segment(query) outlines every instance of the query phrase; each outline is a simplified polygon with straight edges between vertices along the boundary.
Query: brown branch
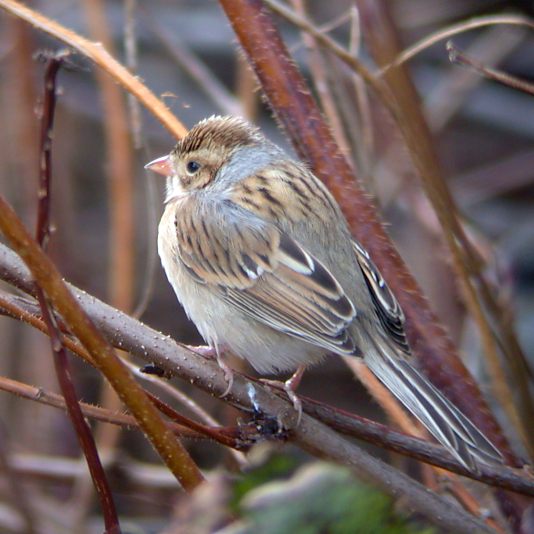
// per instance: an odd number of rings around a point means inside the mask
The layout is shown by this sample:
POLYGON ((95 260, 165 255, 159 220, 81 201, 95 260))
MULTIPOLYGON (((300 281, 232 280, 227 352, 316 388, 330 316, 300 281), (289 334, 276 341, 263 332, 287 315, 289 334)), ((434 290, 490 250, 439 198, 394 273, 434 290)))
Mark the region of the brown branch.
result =
MULTIPOLYGON (((99 457, 95 442, 88 424, 82 413, 72 379, 67 353, 61 339, 61 335, 54 318, 53 311, 49 305, 42 287, 35 288, 50 340, 56 375, 65 400, 68 414, 85 457, 92 481, 98 496, 103 514, 106 534, 119 534, 121 531, 111 489, 99 457)), ((38 194, 38 208, 36 234, 36 242, 45 250, 50 235, 51 165, 53 130, 56 102, 56 81, 58 72, 69 52, 61 51, 48 58, 44 78, 44 87, 43 110, 41 120, 40 159, 38 194)))
POLYGON ((367 441, 391 451, 399 453, 461 475, 498 487, 534 497, 534 478, 525 471, 525 475, 520 475, 518 471, 507 467, 481 465, 477 474, 470 473, 467 469, 456 462, 448 453, 444 454, 443 448, 436 444, 395 431, 383 425, 313 400, 301 396, 305 413, 317 418, 332 428, 344 434, 367 441))
MULTIPOLYGON (((110 341, 145 361, 154 363, 170 374, 178 376, 188 382, 192 382, 202 389, 215 394, 222 393, 225 388, 225 383, 217 366, 210 360, 206 360, 170 339, 73 286, 69 286, 79 302, 110 341)), ((479 474, 470 473, 445 452, 441 446, 396 432, 386 426, 303 397, 305 412, 319 419, 334 429, 395 452, 415 458, 483 482, 530 495, 534 493, 534 479, 519 475, 518 471, 507 467, 481 466, 479 474)), ((0 277, 31 295, 34 289, 30 276, 16 255, 4 246, 0 245, 0 277)), ((38 328, 35 315, 39 311, 32 302, 15 296, 10 298, 0 296, 0 309, 6 309, 9 315, 27 322, 38 328)), ((246 393, 227 400, 249 409, 250 400, 246 393)), ((272 413, 262 404, 268 414, 282 413, 287 409, 278 407, 272 413)), ((256 384, 256 388, 266 394, 262 385, 256 384)), ((236 379, 243 380, 242 376, 236 374, 236 379)))
POLYGON ((20 3, 14 0, 0 0, 0 8, 16 16, 78 51, 91 60, 109 74, 126 90, 135 96, 170 132, 173 136, 180 138, 188 131, 182 124, 154 94, 136 77, 131 74, 128 70, 109 54, 101 44, 90 41, 71 30, 20 3))
POLYGON ((448 41, 445 46, 449 55, 449 62, 465 66, 474 70, 485 77, 531 95, 534 95, 534 85, 525 81, 496 69, 488 67, 471 57, 454 45, 453 41, 448 41))
MULTIPOLYGON (((245 447, 240 443, 236 443, 235 432, 230 434, 222 427, 215 425, 200 424, 178 413, 150 392, 144 391, 158 409, 181 427, 194 432, 198 436, 211 439, 221 444, 232 448, 241 450, 245 447)), ((46 334, 48 331, 45 323, 39 315, 40 311, 38 304, 20 297, 0 293, 0 313, 12 318, 23 322, 46 334)), ((96 367, 95 363, 85 349, 76 341, 65 335, 61 335, 61 343, 71 351, 90 365, 96 367)), ((98 420, 102 419, 98 414, 92 416, 98 420)), ((134 419, 130 419, 134 422, 129 426, 138 426, 134 419)), ((9 389, 0 384, 0 389, 9 389)), ((30 395, 21 395, 30 399, 30 395)), ((9 385, 15 382, 10 380, 9 385)), ((113 422, 105 419, 104 422, 113 422)), ((117 411, 112 409, 112 414, 117 411)), ((125 362, 125 365, 132 365, 125 362)))
MULTIPOLYGON (((182 423, 185 419, 186 425, 176 421, 175 412, 169 409, 169 416, 174 421, 167 423, 174 433, 182 438, 201 440, 209 440, 216 441, 226 446, 242 450, 244 445, 236 439, 238 433, 235 429, 220 427, 214 430, 220 431, 217 435, 204 425, 198 425, 196 430, 191 427, 191 419, 181 418, 182 423), (221 440, 220 436, 225 436, 221 440)), ((44 389, 5 377, 0 376, 0 390, 13 394, 19 397, 43 404, 55 408, 66 409, 65 397, 44 389)), ((98 421, 130 429, 139 428, 139 424, 133 416, 86 403, 81 401, 79 404, 85 417, 89 417, 98 421)))
POLYGON ((65 284, 60 274, 54 265, 33 240, 8 203, 0 195, 0 228, 8 240, 21 256, 30 269, 37 283, 44 289, 49 300, 58 311, 69 328, 78 338, 91 355, 97 366, 110 382, 112 386, 137 420, 144 432, 169 468, 187 491, 192 491, 204 478, 184 448, 175 437, 161 418, 158 412, 131 375, 124 367, 102 335, 82 309, 65 284))
POLYGON ((300 156, 311 165, 315 172, 327 185, 338 201, 354 234, 369 251, 396 295, 407 317, 407 331, 413 349, 424 369, 435 384, 447 393, 454 403, 514 462, 514 457, 508 444, 477 387, 460 360, 454 346, 428 305, 419 288, 386 234, 374 207, 357 183, 353 173, 332 138, 303 79, 291 59, 271 18, 259 0, 220 0, 222 5, 255 70, 274 111, 286 130, 300 156))
POLYGON ((486 15, 488 16, 474 17, 466 22, 462 22, 455 24, 449 26, 421 39, 398 54, 394 60, 383 66, 377 74, 381 76, 387 73, 388 70, 400 66, 431 46, 441 41, 462 33, 486 26, 507 25, 525 26, 534 30, 534 22, 530 18, 518 15, 486 15))

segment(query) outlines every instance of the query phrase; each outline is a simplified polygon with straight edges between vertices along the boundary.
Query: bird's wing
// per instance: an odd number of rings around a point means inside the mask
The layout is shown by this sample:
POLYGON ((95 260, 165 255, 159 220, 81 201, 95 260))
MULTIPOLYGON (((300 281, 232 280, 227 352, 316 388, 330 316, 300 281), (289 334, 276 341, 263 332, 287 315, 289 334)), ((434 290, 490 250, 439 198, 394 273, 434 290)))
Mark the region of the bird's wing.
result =
POLYGON ((370 338, 371 344, 365 355, 365 362, 372 371, 386 386, 426 427, 460 462, 470 469, 476 471, 478 462, 489 464, 502 462, 502 456, 496 448, 461 411, 452 404, 423 374, 412 365, 409 358, 400 358, 396 349, 406 356, 411 354, 404 330, 404 315, 400 306, 365 249, 355 241, 353 246, 384 333, 370 338))
POLYGON ((404 329, 405 318, 401 307, 376 266, 370 257, 369 253, 357 242, 353 241, 353 248, 362 272, 378 317, 383 328, 398 349, 406 355, 410 355, 410 350, 404 329))
POLYGON ((346 328, 356 315, 356 310, 339 283, 326 267, 293 239, 274 225, 252 215, 238 216, 227 213, 201 218, 195 210, 181 209, 175 220, 180 260, 197 282, 210 285, 228 302, 244 313, 277 330, 337 353, 354 355, 356 348, 346 328))

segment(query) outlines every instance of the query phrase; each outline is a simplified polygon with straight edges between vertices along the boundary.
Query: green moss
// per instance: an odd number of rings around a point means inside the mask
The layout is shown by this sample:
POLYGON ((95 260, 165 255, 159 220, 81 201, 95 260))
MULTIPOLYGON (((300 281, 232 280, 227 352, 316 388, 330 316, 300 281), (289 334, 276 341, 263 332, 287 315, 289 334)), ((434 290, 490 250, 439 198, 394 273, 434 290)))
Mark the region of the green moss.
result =
POLYGON ((396 513, 392 499, 379 491, 356 480, 348 471, 322 463, 304 467, 288 480, 261 484, 270 474, 283 471, 283 461, 277 460, 268 470, 265 465, 261 470, 261 477, 256 473, 249 473, 239 487, 241 498, 239 507, 243 516, 248 520, 251 532, 262 534, 282 534, 286 533, 311 534, 339 534, 354 533, 377 534, 431 534, 435 531, 431 528, 422 528, 410 522, 396 513))

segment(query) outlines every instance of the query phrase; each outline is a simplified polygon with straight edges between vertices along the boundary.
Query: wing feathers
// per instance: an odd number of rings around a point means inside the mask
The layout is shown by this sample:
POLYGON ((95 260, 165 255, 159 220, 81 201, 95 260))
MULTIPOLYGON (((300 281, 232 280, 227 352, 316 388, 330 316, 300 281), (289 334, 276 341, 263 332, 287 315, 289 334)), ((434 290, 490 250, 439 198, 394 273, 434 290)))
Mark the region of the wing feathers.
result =
MULTIPOLYGON (((348 330, 358 313, 331 272, 297 242, 271 223, 256 217, 249 212, 243 214, 240 207, 228 204, 223 212, 204 218, 195 226, 193 216, 199 221, 199 213, 185 203, 179 211, 180 216, 175 219, 179 258, 192 277, 200 283, 209 284, 228 302, 247 315, 276 330, 336 353, 351 355, 359 352, 348 330)), ((481 432, 418 371, 404 358, 410 351, 404 331, 404 315, 397 301, 366 251, 355 241, 353 247, 379 321, 375 332, 369 334, 365 360, 371 370, 458 460, 471 469, 476 469, 476 462, 497 463, 502 461, 500 454, 481 432)))
POLYGON ((502 463, 503 459, 500 453, 486 437, 432 384, 416 369, 407 361, 394 356, 388 356, 394 350, 382 349, 376 346, 376 351, 371 350, 366 356, 365 360, 370 369, 384 384, 431 433, 437 440, 449 450, 458 461, 470 469, 476 471, 476 462, 491 463, 502 463))
POLYGON ((213 285, 223 298, 252 317, 275 329, 338 353, 354 355, 356 348, 347 328, 356 315, 356 310, 337 281, 325 266, 298 243, 271 223, 251 216, 230 218, 231 209, 225 210, 226 219, 217 221, 215 217, 203 217, 201 223, 195 225, 194 218, 198 221, 199 215, 185 203, 175 221, 177 233, 179 257, 190 274, 199 282, 213 285))
POLYGON ((398 349, 405 354, 410 354, 410 351, 404 328, 405 317, 401 307, 366 250, 353 240, 353 248, 354 250, 377 314, 379 320, 383 328, 394 341, 398 349))

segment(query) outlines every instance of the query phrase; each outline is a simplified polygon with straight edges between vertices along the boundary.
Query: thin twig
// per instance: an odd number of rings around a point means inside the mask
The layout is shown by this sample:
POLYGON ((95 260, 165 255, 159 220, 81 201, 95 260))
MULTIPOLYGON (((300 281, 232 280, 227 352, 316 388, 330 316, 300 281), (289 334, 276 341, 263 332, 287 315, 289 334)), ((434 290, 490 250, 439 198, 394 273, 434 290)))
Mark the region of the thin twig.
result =
POLYGON ((453 63, 471 68, 487 78, 498 82, 531 95, 534 95, 534 85, 499 70, 488 67, 477 61, 456 47, 452 41, 448 41, 446 44, 446 48, 449 54, 449 59, 451 63, 453 63))
MULTIPOLYGON (((2 376, 0 376, 0 390, 13 394, 19 397, 34 401, 52 407, 62 409, 66 409, 66 403, 64 397, 40 387, 34 386, 2 376)), ((138 427, 136 420, 130 415, 118 412, 114 412, 88 403, 80 402, 79 404, 82 410, 84 416, 100 421, 129 428, 134 428, 138 427)), ((204 436, 177 423, 173 423, 173 430, 177 432, 184 437, 190 437, 199 439, 204 436)))
POLYGON ((171 36, 167 30, 158 22, 157 18, 153 16, 150 8, 142 7, 143 17, 146 22, 149 26, 154 36, 164 47, 167 52, 182 70, 195 82, 198 87, 223 114, 239 116, 242 116, 244 112, 241 104, 213 74, 211 70, 191 51, 181 42, 176 34, 171 36))
MULTIPOLYGON (((471 69, 452 69, 439 80, 435 87, 424 96, 424 100, 426 115, 433 132, 440 132, 465 104, 469 96, 484 80, 471 69)), ((496 65, 508 56, 526 38, 527 29, 519 28, 513 32, 505 26, 490 27, 479 35, 474 36, 467 49, 468 53, 482 59, 485 64, 496 65)))
MULTIPOLYGON (((89 471, 100 502, 107 534, 119 534, 121 531, 111 490, 105 472, 101 463, 93 436, 79 406, 77 396, 71 376, 71 372, 67 354, 51 308, 48 303, 42 288, 37 286, 37 297, 41 307, 43 319, 47 327, 52 350, 57 378, 66 403, 68 413, 88 466, 89 471)), ((51 162, 53 130, 56 102, 56 83, 57 75, 68 52, 60 51, 48 59, 44 79, 44 87, 43 110, 41 120, 40 160, 38 194, 38 210, 36 234, 36 241, 45 251, 50 234, 50 223, 51 181, 52 177, 51 162)))
MULTIPOLYGON (((239 444, 217 423, 200 424, 186 417, 179 414, 168 406, 164 404, 147 390, 146 393, 160 411, 184 428, 198 432, 200 436, 206 437, 229 447, 243 449, 243 445, 239 444)), ((43 320, 38 316, 39 312, 38 305, 19 297, 4 294, 0 291, 0 313, 28 324, 46 334, 47 328, 43 320)), ((63 345, 90 365, 96 367, 95 363, 85 349, 76 341, 62 334, 61 341, 63 345)), ((131 369, 135 366, 124 360, 125 365, 131 369)), ((117 413, 116 409, 105 408, 108 412, 117 413)), ((96 416, 97 421, 102 418, 96 416)), ((104 422, 113 422, 106 419, 104 422)), ((6 386, 4 389, 9 390, 6 386)))
MULTIPOLYGON (((79 302, 111 342, 147 362, 154 363, 171 375, 179 376, 187 382, 192 382, 202 389, 215 394, 224 392, 226 385, 216 364, 199 356, 174 341, 73 286, 69 286, 79 302)), ((383 425, 303 397, 304 410, 339 431, 399 453, 418 459, 471 478, 530 495, 534 492, 534 480, 521 477, 516 470, 507 467, 481 466, 480 476, 469 472, 445 452, 441 446, 417 439, 395 431, 383 425)), ((0 244, 0 278, 14 285, 22 291, 33 294, 34 288, 31 277, 16 255, 6 247, 0 244)), ((4 298, 0 293, 0 309, 4 308, 10 316, 20 319, 38 328, 34 314, 37 310, 30 302, 19 297, 4 298)), ((225 400, 238 403, 240 407, 250 407, 250 402, 246 393, 225 400)), ((260 405, 269 413, 280 414, 286 411, 278 406, 273 413, 268 411, 268 403, 260 405)), ((264 391, 263 385, 254 385, 258 391, 264 391)), ((242 376, 236 373, 236 380, 242 381, 242 376)))
MULTIPOLYGON (((384 90, 379 81, 367 67, 342 46, 305 18, 298 15, 290 9, 276 0, 264 0, 264 2, 272 11, 281 16, 297 27, 307 32, 311 35, 321 44, 357 72, 379 95, 384 90)), ((383 95, 385 101, 388 100, 388 95, 383 95)))
POLYGON ((183 137, 187 130, 182 124, 154 94, 136 77, 129 73, 127 69, 111 56, 101 44, 90 41, 71 30, 35 11, 15 0, 0 0, 0 8, 24 20, 48 34, 58 39, 87 57, 109 74, 129 92, 133 94, 161 123, 165 127, 177 138, 183 137))
MULTIPOLYGON (((343 153, 347 156, 350 154, 349 145, 345 135, 341 119, 331 89, 327 73, 325 61, 317 44, 315 37, 305 31, 301 30, 302 39, 308 52, 308 63, 311 75, 324 113, 328 120, 337 143, 343 153)), ((297 14, 302 17, 306 16, 306 9, 304 0, 290 0, 297 14)))
POLYGON ((70 329, 78 338, 91 355, 100 371, 105 375, 126 405, 139 422, 141 427, 169 468, 187 491, 191 491, 202 482, 203 478, 198 468, 180 442, 176 439, 142 389, 116 356, 114 351, 80 306, 67 287, 56 267, 37 245, 16 215, 11 206, 0 195, 0 228, 8 240, 19 253, 30 269, 36 281, 45 291, 51 302, 61 315, 70 329))
POLYGON ((525 26, 534 29, 534 21, 527 17, 516 15, 490 15, 473 18, 469 21, 452 25, 442 30, 435 32, 412 45, 403 51, 391 62, 383 66, 377 74, 379 76, 383 76, 391 69, 399 66, 413 58, 422 51, 438 42, 468 31, 486 26, 503 25, 514 25, 525 26))
MULTIPOLYGON (((125 59, 126 65, 132 73, 136 73, 138 69, 138 51, 136 29, 136 12, 138 8, 137 0, 124 0, 124 10, 125 14, 124 35, 123 39, 125 52, 125 59)), ((143 135, 143 122, 139 103, 130 92, 127 96, 128 102, 129 116, 134 147, 138 150, 145 146, 143 135)))

